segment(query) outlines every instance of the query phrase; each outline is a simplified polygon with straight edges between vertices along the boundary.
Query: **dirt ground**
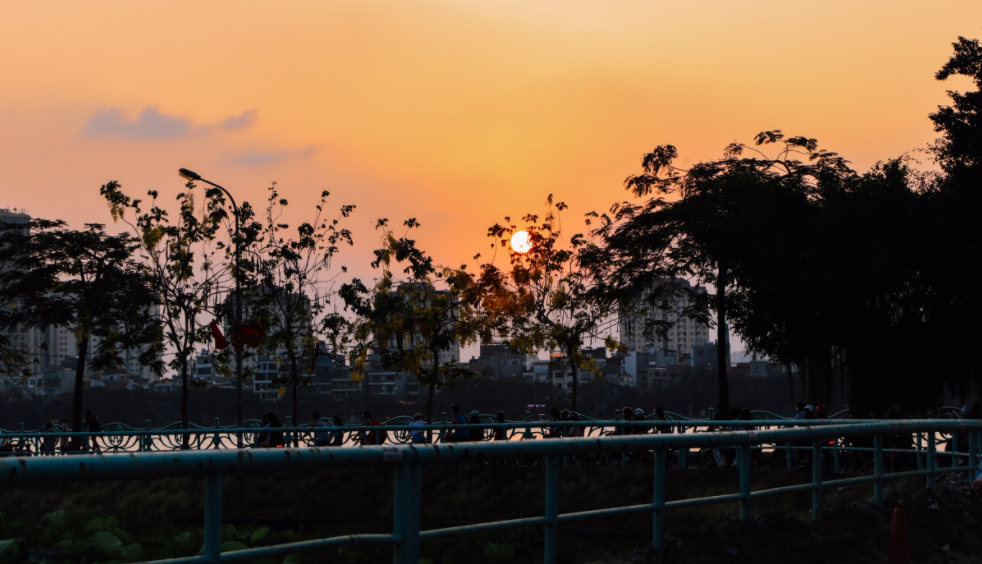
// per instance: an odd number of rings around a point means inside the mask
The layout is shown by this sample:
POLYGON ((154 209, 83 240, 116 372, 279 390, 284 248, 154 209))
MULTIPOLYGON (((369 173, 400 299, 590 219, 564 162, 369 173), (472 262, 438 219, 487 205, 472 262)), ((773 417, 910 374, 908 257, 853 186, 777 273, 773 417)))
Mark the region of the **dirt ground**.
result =
MULTIPOLYGON (((898 501, 903 501, 907 522, 911 563, 982 563, 982 493, 972 493, 966 476, 941 477, 933 488, 921 490, 912 495, 893 489, 886 489, 884 509, 876 508, 871 499, 858 503, 837 503, 833 494, 823 509, 823 518, 816 521, 798 519, 779 514, 763 514, 745 522, 725 517, 712 526, 693 527, 667 539, 665 564, 685 563, 704 564, 718 563, 797 564, 824 563, 886 563, 888 559, 893 513, 898 501)), ((661 562, 649 548, 623 560, 609 560, 602 564, 644 564, 661 562)))

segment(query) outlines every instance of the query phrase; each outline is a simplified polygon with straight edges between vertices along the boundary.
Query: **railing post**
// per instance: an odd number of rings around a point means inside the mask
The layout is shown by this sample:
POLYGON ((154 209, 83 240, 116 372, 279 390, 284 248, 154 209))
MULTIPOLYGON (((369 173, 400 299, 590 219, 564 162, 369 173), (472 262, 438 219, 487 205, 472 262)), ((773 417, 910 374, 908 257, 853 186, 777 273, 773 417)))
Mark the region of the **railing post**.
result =
POLYGON ((840 471, 840 449, 839 451, 840 443, 840 438, 836 437, 834 440, 833 451, 834 469, 833 467, 834 474, 838 475, 840 471))
POLYGON ((821 440, 814 440, 812 446, 812 520, 821 519, 822 487, 823 453, 821 440))
POLYGON ((207 474, 205 480, 205 505, 204 542, 203 555, 215 564, 219 561, 222 539, 222 487, 223 477, 221 473, 207 474))
MULTIPOLYGON (((285 434, 284 441, 284 446, 287 447, 293 446, 293 441, 292 439, 293 433, 289 430, 287 430, 285 434)), ((286 427, 289 429, 293 426, 291 416, 287 415, 286 418, 286 427)), ((376 433, 377 438, 378 433, 376 433)))
POLYGON ((145 445, 144 447, 144 451, 151 451, 153 446, 153 435, 151 434, 152 430, 152 423, 150 419, 145 420, 147 433, 144 436, 145 445))
POLYGON ((655 450, 654 479, 653 522, 653 546, 660 559, 664 559, 665 513, 666 493, 667 455, 667 451, 663 449, 655 450))
POLYGON ((951 439, 952 450, 951 463, 951 467, 959 466, 959 459, 957 455, 959 451, 959 432, 952 432, 951 439))
POLYGON ((219 417, 215 417, 215 431, 213 437, 213 449, 221 449, 220 425, 220 421, 219 417))
POLYGON ((874 501, 878 506, 882 507, 884 498, 883 484, 884 480, 884 455, 883 451, 884 445, 884 439, 883 435, 878 434, 874 436, 874 452, 873 456, 874 472, 874 501))
POLYGON ((969 447, 968 460, 968 476, 970 481, 974 479, 977 466, 977 448, 976 431, 969 431, 968 434, 969 447))
MULTIPOLYGON (((25 443, 26 439, 22 436, 18 440, 17 449, 23 452, 24 451, 25 443)), ((24 433, 25 431, 23 422, 19 422, 19 432, 24 433)))
POLYGON ((794 452, 792 449, 792 444, 790 441, 786 443, 786 470, 789 472, 793 471, 793 456, 794 452))
POLYGON ((739 460, 739 469, 740 473, 739 477, 741 494, 742 498, 740 502, 740 519, 745 520, 751 518, 751 500, 750 496, 751 492, 751 445, 745 445, 740 447, 738 452, 739 460))
MULTIPOLYGON (((622 425, 615 428, 616 435, 623 435, 625 430, 626 426, 622 425)), ((627 453, 622 451, 621 456, 621 464, 626 466, 627 460, 627 453)), ((622 414, 620 410, 615 410, 614 421, 620 421, 622 414)))
POLYGON ((923 432, 916 432, 916 442, 915 446, 916 452, 916 470, 924 470, 924 465, 923 454, 924 450, 922 446, 923 438, 923 432))
POLYGON ((534 438, 530 425, 531 421, 531 413, 527 409, 525 416, 525 420, 527 424, 525 431, 523 435, 523 440, 529 440, 534 438))
POLYGON ((438 442, 443 443, 445 438, 447 421, 446 412, 441 412, 441 428, 438 437, 438 442))
POLYGON ((545 458, 545 517, 547 521, 545 528, 544 564, 556 564, 558 544, 558 510, 559 482, 559 466, 556 457, 550 456, 545 458))
POLYGON ((395 468, 394 523, 394 534, 400 539, 398 544, 394 546, 394 564, 415 564, 419 561, 420 499, 420 465, 404 463, 395 468))
POLYGON ((935 481, 936 459, 935 431, 929 431, 927 434, 927 477, 926 484, 928 488, 933 487, 935 481))
MULTIPOLYGON (((82 452, 88 452, 90 449, 90 435, 87 434, 81 438, 81 448, 82 452)), ((88 431, 88 426, 83 419, 82 427, 84 427, 86 432, 88 431)), ((23 423, 21 423, 21 429, 23 429, 23 423)))

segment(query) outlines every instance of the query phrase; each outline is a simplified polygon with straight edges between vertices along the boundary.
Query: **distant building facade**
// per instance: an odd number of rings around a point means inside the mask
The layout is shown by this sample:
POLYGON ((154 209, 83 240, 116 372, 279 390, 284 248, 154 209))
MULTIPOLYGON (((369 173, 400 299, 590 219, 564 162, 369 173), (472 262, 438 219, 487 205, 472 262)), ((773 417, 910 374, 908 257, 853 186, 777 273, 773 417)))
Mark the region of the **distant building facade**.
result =
POLYGON ((676 351, 680 355, 688 354, 693 348, 708 343, 709 329, 707 324, 679 316, 690 304, 686 292, 694 292, 698 294, 706 294, 707 290, 702 286, 693 286, 687 280, 675 279, 658 282, 641 301, 646 303, 647 309, 639 307, 632 311, 622 313, 619 322, 619 341, 631 351, 646 352, 655 350, 676 351), (679 295, 667 297, 652 304, 647 304, 645 299, 663 284, 679 285, 683 291, 679 295), (653 334, 646 338, 644 334, 645 327, 655 321, 665 321, 673 324, 664 337, 653 334))
POLYGON ((509 345, 503 343, 499 344, 480 345, 479 358, 472 358, 469 363, 469 368, 477 374, 494 379, 520 377, 526 370, 528 362, 526 354, 512 350, 509 345))

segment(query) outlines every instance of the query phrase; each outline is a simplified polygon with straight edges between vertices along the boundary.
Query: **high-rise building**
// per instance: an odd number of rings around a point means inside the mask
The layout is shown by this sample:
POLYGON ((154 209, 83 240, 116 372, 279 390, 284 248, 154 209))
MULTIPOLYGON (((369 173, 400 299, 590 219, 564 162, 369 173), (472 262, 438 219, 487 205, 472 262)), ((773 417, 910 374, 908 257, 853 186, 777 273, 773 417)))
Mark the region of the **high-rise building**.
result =
MULTIPOLYGON (((27 361, 26 369, 33 375, 39 375, 47 371, 61 371, 79 356, 76 336, 70 328, 62 326, 49 326, 43 329, 31 328, 22 328, 7 335, 13 344, 22 350, 27 361)), ((152 382, 153 376, 149 367, 141 365, 139 361, 141 350, 125 350, 121 355, 126 373, 140 375, 146 383, 152 382)), ((0 223, 24 225, 25 234, 31 217, 23 210, 0 208, 0 223)), ((87 356, 92 359, 101 342, 101 337, 92 337, 89 342, 87 356)))
MULTIPOLYGON (((5 330, 4 336, 9 340, 12 347, 20 350, 27 363, 26 369, 32 374, 40 374, 40 366, 34 361, 41 349, 42 338, 40 329, 26 327, 19 327, 13 330, 5 330)), ((28 229, 27 225, 32 218, 26 211, 13 208, 0 208, 0 223, 11 225, 23 225, 24 232, 28 229)), ((23 373, 21 369, 16 369, 17 374, 0 374, 0 377, 19 379, 23 373)), ((10 268, 6 265, 0 265, 0 268, 10 268)))
POLYGON ((632 312, 622 313, 619 321, 620 341, 632 351, 645 352, 657 350, 674 351, 680 356, 689 354, 694 347, 705 345, 709 338, 709 328, 707 324, 680 316, 690 304, 688 293, 706 294, 706 288, 702 286, 693 286, 686 279, 662 280, 642 298, 641 303, 646 304, 646 309, 639 306, 632 312), (657 287, 664 284, 679 285, 679 292, 667 292, 667 297, 648 304, 647 299, 657 287), (660 338, 654 331, 649 337, 644 336, 645 327, 656 321, 664 321, 672 324, 666 335, 660 338))

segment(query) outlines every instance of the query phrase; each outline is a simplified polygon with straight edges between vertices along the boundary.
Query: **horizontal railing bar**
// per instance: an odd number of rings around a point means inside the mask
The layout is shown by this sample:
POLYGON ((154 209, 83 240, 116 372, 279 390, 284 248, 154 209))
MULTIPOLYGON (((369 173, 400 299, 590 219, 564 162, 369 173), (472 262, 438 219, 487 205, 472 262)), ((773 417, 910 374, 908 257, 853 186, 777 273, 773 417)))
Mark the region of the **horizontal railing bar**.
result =
POLYGON ((551 456, 571 456, 682 448, 747 446, 767 442, 825 439, 843 434, 863 436, 904 432, 982 429, 982 422, 948 421, 897 421, 865 424, 794 428, 751 432, 735 431, 712 433, 637 435, 530 441, 511 441, 385 446, 367 446, 346 449, 298 448, 228 450, 219 449, 181 452, 123 453, 114 456, 86 455, 71 457, 48 456, 0 460, 0 484, 42 481, 61 481, 185 475, 203 475, 216 472, 248 472, 377 465, 392 466, 401 462, 428 464, 465 460, 529 459, 551 456))
POLYGON ((751 492, 750 497, 752 499, 774 495, 798 492, 799 491, 805 491, 814 489, 813 484, 809 483, 807 484, 802 484, 789 486, 785 486, 763 490, 759 490, 751 492))
MULTIPOLYGON (((867 476, 863 476, 827 481, 823 481, 823 487, 842 486, 868 482, 875 482, 878 478, 874 475, 867 476)), ((888 478, 889 474, 883 476, 884 480, 888 478)))
POLYGON ((378 426, 355 425, 315 427, 308 425, 269 428, 263 427, 199 427, 185 429, 179 428, 168 429, 164 428, 88 431, 20 431, 0 429, 0 438, 37 437, 111 436, 174 435, 192 434, 211 435, 215 433, 244 433, 295 432, 301 433, 370 431, 379 429, 400 431, 445 430, 454 428, 507 429, 544 428, 604 428, 608 427, 693 428, 705 427, 724 428, 736 427, 775 428, 818 426, 837 426, 847 424, 868 424, 888 421, 963 422, 968 420, 909 419, 903 420, 876 420, 811 419, 774 421, 762 420, 698 420, 676 421, 648 420, 548 421, 517 421, 501 423, 496 422, 456 425, 450 422, 426 424, 414 426, 409 424, 389 425, 383 422, 378 426))
POLYGON ((626 514, 641 513, 653 511, 655 508, 655 504, 644 504, 615 508, 610 508, 604 509, 562 514, 558 516, 559 523, 598 517, 607 517, 626 514))
POLYGON ((701 498, 696 498, 666 502, 665 508, 682 508, 703 505, 736 501, 743 499, 742 494, 727 494, 725 495, 713 496, 701 498))
POLYGON ((367 534, 363 535, 353 535, 306 541, 248 549, 237 551, 222 553, 221 562, 242 561, 269 557, 282 556, 296 552, 303 552, 335 547, 359 544, 397 544, 402 541, 399 537, 389 534, 367 534))
MULTIPOLYGON (((221 553, 220 562, 231 562, 286 555, 292 553, 310 551, 327 548, 360 544, 369 544, 390 545, 399 543, 400 539, 396 535, 376 534, 359 534, 297 542, 265 547, 252 548, 235 551, 221 553)), ((215 560, 203 555, 199 555, 191 558, 178 558, 152 561, 146 564, 215 564, 215 560)))
POLYGON ((464 525, 455 527, 422 531, 419 534, 420 540, 431 540, 461 534, 486 532, 505 529, 544 525, 549 521, 544 517, 535 517, 533 518, 527 518, 486 523, 464 525))

